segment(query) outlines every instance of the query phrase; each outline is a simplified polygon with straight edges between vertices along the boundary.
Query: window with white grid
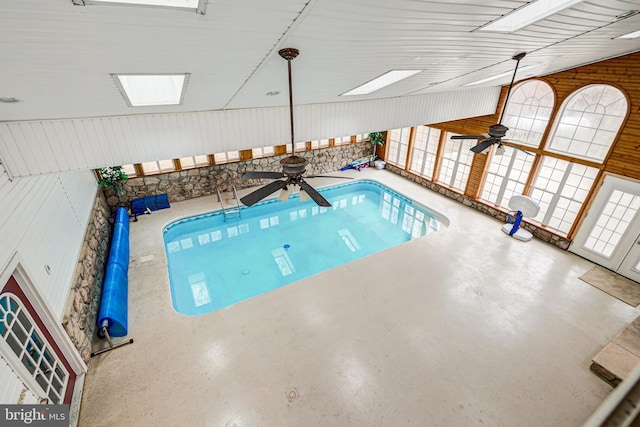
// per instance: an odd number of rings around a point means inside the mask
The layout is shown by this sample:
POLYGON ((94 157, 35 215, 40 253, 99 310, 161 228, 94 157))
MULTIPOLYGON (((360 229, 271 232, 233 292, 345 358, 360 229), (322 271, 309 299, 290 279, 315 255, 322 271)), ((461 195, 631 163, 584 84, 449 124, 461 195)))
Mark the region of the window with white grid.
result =
POLYGON ((350 144, 351 142, 351 136, 345 136, 341 137, 338 137, 334 138, 334 145, 343 145, 350 144))
POLYGON ((0 296, 0 335, 9 347, 36 381, 53 404, 59 404, 63 401, 69 377, 68 372, 55 352, 44 338, 44 336, 20 300, 15 296, 9 293, 5 293, 0 296))
POLYGON ((175 170, 175 165, 172 159, 167 160, 162 160, 142 163, 142 168, 145 174, 151 174, 155 173, 166 172, 175 170))
POLYGON ((322 140, 317 140, 311 141, 311 145, 312 149, 324 148, 329 147, 329 139, 320 139, 322 140))
POLYGON ((447 133, 442 153, 440 169, 438 173, 437 181, 451 188, 464 192, 468 178, 471 164, 473 159, 473 153, 469 149, 477 142, 474 140, 453 140, 449 138, 457 134, 447 133))
POLYGON ((192 156, 180 158, 180 164, 183 169, 193 168, 200 166, 205 166, 209 164, 209 160, 207 155, 199 155, 197 156, 192 156))
POLYGON ((368 138, 368 133, 366 134, 359 134, 355 135, 356 137, 356 141, 358 142, 364 140, 368 138))
POLYGON ((493 151, 483 186, 481 198, 483 200, 508 209, 508 202, 513 195, 518 195, 522 194, 532 166, 534 157, 533 155, 528 155, 521 151, 504 145, 505 151, 503 155, 497 155, 495 149, 493 151))
POLYGON ((218 164, 226 163, 228 161, 227 158, 227 154, 225 153, 215 153, 214 156, 215 163, 218 164))
POLYGON ((131 178, 137 176, 137 172, 134 165, 132 164, 128 164, 126 165, 122 165, 123 172, 124 171, 127 175, 127 176, 131 178))
POLYGON ((432 179, 436 157, 441 131, 436 129, 425 126, 418 126, 416 129, 415 140, 414 140, 410 170, 429 179, 432 179))
POLYGON ((565 234, 569 232, 588 194, 592 187, 599 169, 545 156, 533 184, 533 188, 530 196, 540 204, 540 212, 533 220, 552 229, 565 234))
POLYGON ((410 132, 410 128, 402 128, 400 129, 394 129, 390 131, 387 158, 387 162, 394 164, 402 168, 405 167, 407 155, 410 132))
POLYGON ((274 146, 265 146, 267 147, 262 147, 262 154, 265 156, 271 156, 275 154, 275 151, 274 146))
POLYGON ((546 128, 554 106, 555 98, 552 88, 547 83, 540 80, 528 80, 514 87, 503 116, 502 123, 509 128, 505 138, 528 146, 539 147, 544 132, 546 128))
POLYGON ((268 156, 270 156, 274 154, 274 147, 272 146, 268 146, 264 147, 254 148, 252 150, 252 158, 258 158, 268 156))
POLYGON ((614 190, 610 196, 608 201, 585 242, 584 247, 589 250, 605 257, 610 257, 636 216, 640 210, 640 197, 636 195, 618 190, 614 190))
POLYGON ((628 111, 627 99, 621 91, 612 86, 599 84, 587 86, 576 91, 566 100, 561 108, 555 123, 550 140, 549 150, 599 162, 603 162, 613 142, 628 111))

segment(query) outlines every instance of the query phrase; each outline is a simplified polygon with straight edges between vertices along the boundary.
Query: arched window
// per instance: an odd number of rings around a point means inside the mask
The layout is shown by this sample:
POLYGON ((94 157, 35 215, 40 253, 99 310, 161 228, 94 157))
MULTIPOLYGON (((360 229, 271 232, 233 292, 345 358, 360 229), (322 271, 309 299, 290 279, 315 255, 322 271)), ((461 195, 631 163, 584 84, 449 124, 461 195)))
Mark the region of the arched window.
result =
POLYGON ((548 150, 598 162, 603 162, 628 111, 628 104, 625 95, 618 89, 610 85, 596 84, 583 87, 567 98, 562 107, 555 122, 548 150))
POLYGON ((509 128, 505 138, 528 146, 537 147, 540 145, 543 134, 546 128, 554 106, 555 98, 552 88, 546 82, 534 79, 526 81, 514 87, 505 110, 502 123, 509 128))

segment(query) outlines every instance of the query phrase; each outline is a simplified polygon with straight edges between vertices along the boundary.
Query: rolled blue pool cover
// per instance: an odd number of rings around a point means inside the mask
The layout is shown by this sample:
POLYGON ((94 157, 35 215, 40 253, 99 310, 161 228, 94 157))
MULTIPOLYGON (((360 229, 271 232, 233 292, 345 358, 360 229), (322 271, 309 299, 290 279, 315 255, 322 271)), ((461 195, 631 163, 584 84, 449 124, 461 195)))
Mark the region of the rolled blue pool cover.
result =
POLYGON ((129 218, 127 210, 123 207, 117 207, 111 244, 102 289, 101 300, 97 318, 98 333, 102 337, 101 328, 106 321, 109 335, 115 337, 122 337, 127 335, 128 321, 128 275, 129 253, 129 218))

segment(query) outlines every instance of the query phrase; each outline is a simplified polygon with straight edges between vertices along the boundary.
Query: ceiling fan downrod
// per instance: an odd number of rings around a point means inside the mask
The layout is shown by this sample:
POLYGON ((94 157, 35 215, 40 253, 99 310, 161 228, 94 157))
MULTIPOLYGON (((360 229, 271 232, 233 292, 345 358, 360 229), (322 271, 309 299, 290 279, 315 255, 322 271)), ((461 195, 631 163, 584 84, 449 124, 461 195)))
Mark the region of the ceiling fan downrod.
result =
POLYGON ((510 85, 509 86, 507 94, 503 106, 501 115, 497 124, 501 124, 503 119, 506 108, 515 79, 520 60, 521 60, 526 56, 526 52, 523 52, 513 56, 512 59, 517 61, 516 64, 510 85))
POLYGON ((294 48, 284 48, 279 51, 279 55, 287 61, 288 69, 288 82, 289 98, 290 116, 291 138, 292 153, 296 152, 295 151, 294 130, 293 101, 292 80, 291 61, 296 58, 299 54, 298 50, 294 48))
POLYGON ((295 156, 294 118, 293 111, 292 71, 291 70, 291 61, 299 55, 299 51, 294 48, 284 48, 279 51, 279 55, 287 61, 288 69, 289 106, 290 112, 291 141, 292 155, 281 160, 281 164, 283 168, 284 173, 290 175, 300 175, 305 171, 308 161, 301 157, 295 156))

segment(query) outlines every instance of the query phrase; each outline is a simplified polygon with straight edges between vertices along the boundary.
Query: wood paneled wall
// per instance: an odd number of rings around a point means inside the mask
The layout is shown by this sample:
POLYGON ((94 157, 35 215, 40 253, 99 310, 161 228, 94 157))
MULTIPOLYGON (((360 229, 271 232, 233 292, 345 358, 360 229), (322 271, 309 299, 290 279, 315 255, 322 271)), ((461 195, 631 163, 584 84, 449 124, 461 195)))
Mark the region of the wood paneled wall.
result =
POLYGON ((622 127, 605 163, 604 171, 618 174, 640 180, 640 52, 550 75, 544 79, 556 90, 557 104, 561 105, 568 96, 578 88, 591 84, 609 84, 617 87, 627 95, 629 104, 629 115, 622 127))

